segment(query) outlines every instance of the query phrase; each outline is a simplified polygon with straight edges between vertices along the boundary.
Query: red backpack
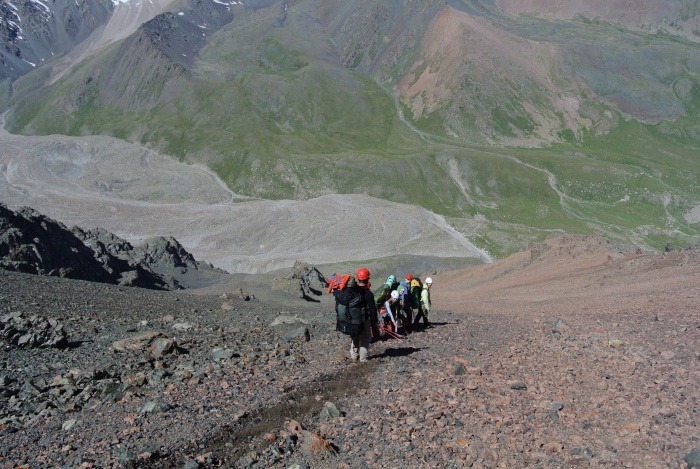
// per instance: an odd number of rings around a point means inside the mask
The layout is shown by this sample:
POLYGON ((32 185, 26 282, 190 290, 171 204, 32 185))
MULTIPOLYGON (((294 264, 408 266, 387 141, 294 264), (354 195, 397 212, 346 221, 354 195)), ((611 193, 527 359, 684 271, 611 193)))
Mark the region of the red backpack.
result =
POLYGON ((346 286, 351 277, 350 275, 342 275, 334 273, 331 277, 327 279, 329 285, 328 286, 327 293, 329 294, 333 292, 333 290, 343 290, 346 286))

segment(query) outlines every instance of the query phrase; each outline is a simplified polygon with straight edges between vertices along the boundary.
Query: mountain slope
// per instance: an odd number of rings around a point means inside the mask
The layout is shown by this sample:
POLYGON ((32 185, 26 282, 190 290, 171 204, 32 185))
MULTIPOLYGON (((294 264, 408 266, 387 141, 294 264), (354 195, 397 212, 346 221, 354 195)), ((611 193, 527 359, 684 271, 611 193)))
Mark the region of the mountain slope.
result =
POLYGON ((653 0, 593 0, 585 2, 571 2, 559 0, 495 0, 495 4, 508 13, 517 15, 524 14, 533 15, 547 18, 568 20, 580 18, 598 22, 604 21, 621 25, 627 28, 653 34, 670 34, 684 37, 695 42, 700 41, 700 3, 696 0, 686 0, 666 2, 653 0))
MULTIPOLYGON (((697 104, 689 91, 698 87, 697 42, 685 42, 663 36, 638 33, 611 23, 584 20, 564 21, 533 16, 509 16, 523 11, 509 4, 504 12, 484 2, 404 2, 391 2, 393 11, 383 2, 367 2, 348 14, 336 7, 328 19, 346 65, 365 71, 394 92, 408 109, 415 125, 426 131, 462 141, 533 145, 574 137, 579 140, 589 132, 600 133, 614 125, 614 114, 618 112, 639 121, 656 123, 663 119, 675 120, 682 116, 695 116, 697 104), (612 109, 613 115, 601 115, 601 102, 612 109), (368 26, 375 29, 374 37, 367 30, 368 26)), ((689 11, 691 21, 699 21, 697 12, 689 11)), ((546 4, 540 9, 534 6, 529 10, 548 11, 546 4)), ((667 18, 659 12, 657 21, 667 18)))
POLYGON ((67 53, 100 26, 108 20, 114 9, 114 4, 108 0, 85 0, 80 2, 60 1, 47 4, 37 0, 14 0, 0 2, 0 79, 15 79, 27 73, 45 61, 67 53))
MULTIPOLYGON (((657 255, 626 253, 600 237, 564 237, 553 238, 494 264, 432 275, 430 328, 417 327, 408 339, 373 340, 369 362, 359 365, 348 363, 348 338, 335 332, 331 295, 323 294, 318 304, 280 294, 268 301, 243 301, 230 288, 210 295, 174 294, 0 271, 0 325, 4 364, 0 402, 5 464, 16 467, 29 460, 46 466, 65 467, 83 461, 98 467, 240 467, 284 469, 300 466, 324 469, 343 467, 694 467, 699 463, 697 408, 700 401, 697 306, 700 299, 700 252, 696 249, 657 255), (14 337, 42 337, 47 322, 72 346, 63 350, 14 337)), ((269 282, 261 282, 252 292, 269 291, 269 282)))
MULTIPOLYGON (((362 149, 354 132, 337 142, 337 127, 323 126, 329 118, 360 125, 362 134, 370 133, 369 142, 383 142, 370 135, 377 128, 375 114, 392 111, 391 101, 381 99, 373 109, 348 108, 344 115, 329 114, 329 110, 363 101, 375 102, 378 94, 355 80, 343 66, 368 75, 400 102, 412 124, 422 131, 462 142, 535 146, 555 141, 579 140, 617 126, 616 113, 649 123, 697 116, 700 63, 696 58, 698 44, 624 30, 614 24, 585 21, 553 21, 532 17, 513 17, 483 2, 419 2, 412 0, 389 2, 337 2, 308 0, 289 7, 286 2, 268 2, 260 8, 192 2, 154 18, 110 56, 109 66, 93 61, 83 66, 94 71, 89 77, 79 73, 54 88, 53 94, 94 94, 104 116, 115 117, 108 107, 115 103, 103 94, 133 95, 142 106, 152 108, 175 99, 185 107, 174 111, 185 115, 199 132, 209 132, 199 115, 212 113, 219 121, 232 119, 220 108, 228 103, 247 119, 259 115, 265 135, 296 138, 305 131, 314 134, 304 153, 334 151, 344 148, 362 149), (190 84, 211 98, 192 109, 187 102, 202 99, 200 94, 183 92, 181 84, 168 87, 165 81, 179 81, 178 64, 194 75, 190 84), (244 96, 262 92, 273 95, 249 108, 244 96), (139 70, 154 66, 165 71, 160 80, 139 70), (142 50, 145 43, 164 56, 162 62, 142 50), (226 84, 215 91, 212 82, 226 84), (116 66, 116 74, 103 71, 116 66)), ((50 101, 39 106, 24 102, 21 92, 8 120, 14 132, 112 133, 154 143, 165 140, 168 151, 184 156, 184 150, 219 155, 226 150, 203 143, 172 142, 178 138, 170 133, 145 136, 135 129, 108 129, 99 115, 91 115, 86 129, 80 121, 57 127, 42 117, 56 111, 73 113, 80 110, 63 102, 50 101)), ((234 145, 249 148, 255 145, 245 139, 251 128, 236 121, 212 132, 234 145)), ((174 125, 156 111, 156 128, 174 125)), ((676 125, 694 139, 688 127, 693 121, 676 125)), ((118 106, 117 113, 133 110, 133 106, 118 106)), ((378 127, 385 135, 389 129, 385 124, 378 127)), ((512 5, 506 12, 519 13, 512 5)))
MULTIPOLYGON (((14 81, 12 98, 6 103, 8 128, 14 133, 83 135, 104 134, 139 143, 187 162, 202 162, 213 168, 236 193, 255 197, 303 199, 333 193, 358 193, 420 205, 447 216, 469 236, 477 236, 489 251, 555 230, 583 233, 596 229, 657 249, 670 241, 687 243, 698 235, 698 222, 685 217, 700 204, 700 190, 686 180, 698 167, 700 63, 697 43, 680 37, 640 32, 639 21, 622 24, 589 19, 590 10, 560 18, 524 13, 511 5, 482 1, 363 1, 304 0, 292 2, 268 0, 240 5, 182 1, 147 23, 128 38, 87 59, 54 82, 47 66, 14 81), (629 188, 600 182, 604 176, 619 173, 634 183, 629 188)), ((676 9, 678 15, 689 16, 683 27, 692 27, 693 9, 676 9)), ((663 9, 643 17, 660 22, 663 9)))

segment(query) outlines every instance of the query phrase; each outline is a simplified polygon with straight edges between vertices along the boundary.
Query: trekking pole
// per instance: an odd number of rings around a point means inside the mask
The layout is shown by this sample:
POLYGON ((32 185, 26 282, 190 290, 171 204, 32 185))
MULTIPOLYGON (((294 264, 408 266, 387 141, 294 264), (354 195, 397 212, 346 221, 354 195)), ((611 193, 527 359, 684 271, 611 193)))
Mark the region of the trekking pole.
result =
POLYGON ((398 339, 406 338, 399 334, 389 330, 385 326, 381 325, 382 330, 384 330, 386 334, 393 338, 398 339))

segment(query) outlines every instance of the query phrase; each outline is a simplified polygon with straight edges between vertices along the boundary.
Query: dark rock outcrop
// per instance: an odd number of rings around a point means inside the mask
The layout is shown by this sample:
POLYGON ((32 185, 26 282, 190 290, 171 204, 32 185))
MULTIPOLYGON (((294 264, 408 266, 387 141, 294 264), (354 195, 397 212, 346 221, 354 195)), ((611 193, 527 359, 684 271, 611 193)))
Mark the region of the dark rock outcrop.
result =
POLYGON ((0 338, 10 346, 24 348, 32 348, 36 347, 45 348, 49 347, 62 349, 68 347, 68 341, 67 336, 62 324, 55 320, 36 315, 30 317, 25 314, 19 313, 11 313, 0 318, 0 338))
POLYGON ((75 104, 80 106, 84 96, 94 96, 102 104, 133 110, 149 109, 159 103, 164 93, 170 98, 179 94, 188 84, 199 52, 214 33, 232 21, 233 13, 229 4, 225 2, 211 2, 191 1, 178 14, 167 12, 158 15, 143 24, 134 34, 127 38, 111 56, 107 66, 80 87, 74 99, 75 104))
POLYGON ((190 253, 186 251, 182 245, 174 237, 155 237, 145 241, 140 245, 137 253, 139 261, 151 265, 159 265, 163 267, 176 268, 185 273, 189 269, 197 269, 199 264, 190 253))
POLYGON ((0 268, 28 273, 155 289, 172 290, 183 288, 182 283, 174 278, 172 274, 185 274, 190 269, 201 269, 226 273, 197 261, 173 238, 152 238, 141 247, 134 247, 127 241, 101 228, 87 230, 77 227, 71 229, 29 208, 21 208, 16 213, 0 203, 0 268))
POLYGON ((206 43, 211 35, 232 21, 233 13, 228 2, 205 2, 195 0, 187 2, 187 7, 179 14, 168 12, 162 13, 144 24, 142 28, 153 44, 161 50, 174 62, 182 65, 187 68, 193 66, 199 51, 206 43))
POLYGON ((320 271, 314 266, 300 261, 296 261, 289 276, 281 278, 275 278, 273 282, 273 289, 283 290, 291 292, 298 292, 298 296, 309 301, 319 301, 313 298, 318 297, 322 295, 324 289, 328 287, 328 282, 320 271))

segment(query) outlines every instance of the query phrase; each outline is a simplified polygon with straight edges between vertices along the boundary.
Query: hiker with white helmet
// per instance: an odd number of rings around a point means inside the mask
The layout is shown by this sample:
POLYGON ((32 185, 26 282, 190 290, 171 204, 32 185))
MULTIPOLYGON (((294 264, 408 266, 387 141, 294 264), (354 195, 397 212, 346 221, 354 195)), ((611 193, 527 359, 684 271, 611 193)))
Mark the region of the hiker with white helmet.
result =
POLYGON ((379 312, 380 324, 387 326, 391 325, 391 331, 394 333, 398 331, 397 316, 397 312, 399 304, 399 296, 398 291, 394 290, 390 292, 390 296, 381 307, 379 312))
POLYGON ((418 314, 416 315, 415 322, 417 324, 421 316, 423 317, 423 323, 426 327, 430 325, 429 320, 429 315, 431 303, 430 294, 430 288, 432 284, 432 277, 427 277, 424 282, 423 285, 420 298, 420 308, 418 314))

